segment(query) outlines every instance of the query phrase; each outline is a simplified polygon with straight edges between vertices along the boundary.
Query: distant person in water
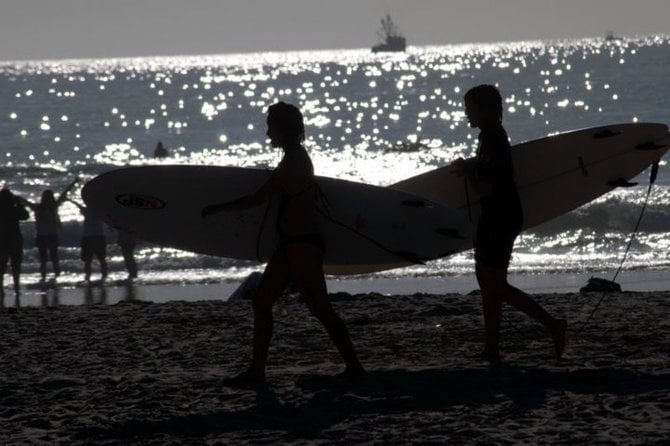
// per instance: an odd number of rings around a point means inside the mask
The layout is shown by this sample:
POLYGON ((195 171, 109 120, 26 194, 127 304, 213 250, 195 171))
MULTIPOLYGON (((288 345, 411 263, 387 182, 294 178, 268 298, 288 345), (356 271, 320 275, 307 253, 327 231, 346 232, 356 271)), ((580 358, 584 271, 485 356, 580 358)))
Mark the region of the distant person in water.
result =
POLYGON ((364 374, 364 370, 356 354, 346 327, 329 302, 322 264, 326 246, 318 231, 315 212, 316 188, 312 163, 303 143, 305 135, 302 113, 294 106, 281 101, 269 107, 267 118, 267 134, 273 147, 283 148, 283 158, 266 183, 254 193, 231 201, 205 207, 202 211, 203 218, 222 212, 233 212, 262 205, 275 195, 280 197, 279 211, 276 223, 279 236, 279 244, 267 264, 257 290, 253 297, 254 323, 253 358, 249 369, 227 381, 228 386, 249 387, 264 384, 266 362, 273 329, 272 305, 291 281, 299 292, 311 312, 324 326, 345 361, 346 368, 341 375, 345 377, 353 377, 364 374))
POLYGON ((164 147, 162 142, 159 141, 154 151, 154 158, 165 158, 169 156, 169 154, 168 150, 164 147))
POLYGON ((64 190, 56 200, 53 190, 48 189, 43 192, 39 203, 33 203, 25 199, 21 199, 23 204, 27 206, 34 212, 36 225, 36 236, 35 243, 38 249, 40 264, 41 281, 46 281, 48 260, 51 258, 54 274, 57 278, 60 274, 60 270, 58 250, 59 242, 59 235, 61 224, 58 212, 58 208, 65 202, 68 193, 74 186, 79 179, 74 179, 64 190))
POLYGON ((552 317, 527 294, 509 284, 506 277, 514 243, 522 228, 523 216, 521 204, 514 177, 510 143, 506 132, 502 125, 503 109, 501 95, 496 87, 489 85, 480 85, 469 90, 464 97, 466 115, 471 127, 480 129, 478 150, 473 164, 461 159, 455 162, 455 173, 464 176, 480 197, 481 213, 474 241, 476 276, 481 289, 485 330, 485 345, 481 357, 493 361, 500 359, 500 327, 503 301, 510 304, 545 326, 553 340, 557 359, 563 354, 566 341, 566 321, 552 317))
POLYGON ((102 221, 95 215, 91 209, 72 200, 68 200, 77 206, 84 217, 81 242, 81 259, 84 263, 85 281, 89 282, 92 272, 92 263, 94 256, 98 260, 101 271, 101 279, 103 280, 107 277, 108 269, 106 259, 106 241, 104 233, 104 229, 102 221))
POLYGON ((120 248, 124 260, 124 264, 128 272, 128 279, 131 280, 138 277, 138 267, 134 256, 134 252, 137 242, 136 238, 132 235, 124 231, 119 230, 118 234, 117 243, 120 248))
POLYGON ((4 276, 9 262, 11 266, 15 293, 18 297, 20 293, 20 281, 21 267, 23 256, 23 239, 20 227, 20 221, 29 219, 29 215, 20 200, 7 188, 3 188, 0 192, 0 297, 4 295, 4 276))

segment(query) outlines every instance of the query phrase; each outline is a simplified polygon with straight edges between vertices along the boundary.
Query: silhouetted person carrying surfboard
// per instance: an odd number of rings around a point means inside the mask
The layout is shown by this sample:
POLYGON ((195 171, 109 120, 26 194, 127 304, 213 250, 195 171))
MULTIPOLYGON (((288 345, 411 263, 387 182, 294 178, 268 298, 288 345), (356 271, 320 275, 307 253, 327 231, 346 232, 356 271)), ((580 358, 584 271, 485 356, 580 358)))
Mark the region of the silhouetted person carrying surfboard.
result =
POLYGON ((267 118, 267 134, 273 147, 283 148, 283 158, 266 183, 254 193, 232 201, 208 206, 202 210, 203 218, 217 213, 241 210, 261 205, 275 195, 279 196, 280 202, 276 225, 279 235, 279 245, 267 264, 256 293, 253 298, 254 322, 253 359, 249 369, 226 381, 228 385, 236 387, 250 387, 264 384, 266 361, 273 328, 272 305, 288 285, 289 281, 293 283, 311 312, 324 326, 346 363, 346 368, 341 376, 352 377, 363 374, 364 370, 356 354, 346 326, 329 303, 323 269, 323 255, 326 247, 317 227, 315 212, 316 189, 312 162, 306 150, 302 145, 305 135, 302 113, 294 106, 281 101, 269 107, 267 118))
POLYGON ((481 358, 493 361, 500 359, 500 327, 503 301, 508 303, 544 325, 552 337, 557 359, 561 356, 565 348, 567 322, 550 315, 526 293, 510 285, 507 280, 507 273, 514 243, 522 228, 523 214, 518 192, 514 178, 510 143, 502 122, 503 109, 501 96, 496 87, 489 85, 480 85, 469 90, 464 97, 466 115, 471 127, 480 129, 479 144, 475 161, 471 164, 462 159, 457 161, 455 173, 466 177, 470 184, 480 197, 481 214, 477 227, 474 244, 477 279, 481 289, 485 330, 485 346, 481 358))

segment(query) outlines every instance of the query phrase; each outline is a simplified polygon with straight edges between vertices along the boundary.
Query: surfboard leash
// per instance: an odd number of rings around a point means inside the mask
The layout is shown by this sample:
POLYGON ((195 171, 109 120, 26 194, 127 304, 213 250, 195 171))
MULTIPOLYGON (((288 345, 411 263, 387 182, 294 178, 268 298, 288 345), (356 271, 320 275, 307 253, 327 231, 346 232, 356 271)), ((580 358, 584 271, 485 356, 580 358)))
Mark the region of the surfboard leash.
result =
POLYGON ((645 212, 646 210, 651 193, 652 188, 654 184, 658 174, 659 165, 659 161, 656 161, 652 166, 650 176, 650 181, 644 202, 639 216, 630 238, 620 265, 613 278, 612 279, 613 283, 615 281, 622 269, 630 249, 633 241, 638 231, 645 212))
POLYGON ((467 204, 468 216, 469 221, 472 222, 472 214, 470 197, 467 176, 464 176, 464 185, 466 201, 467 204))
POLYGON ((260 252, 261 238, 264 231, 267 219, 272 202, 272 198, 269 199, 261 221, 260 227, 258 231, 256 242, 256 257, 259 262, 263 263, 260 252))
MULTIPOLYGON (((645 199, 635 226, 632 232, 620 264, 611 281, 614 284, 616 279, 622 270, 631 247, 637 233, 646 210, 653 186, 658 175, 659 161, 656 161, 652 166, 650 176, 650 180, 645 199)), ((601 297, 582 326, 578 331, 580 334, 586 327, 608 294, 603 292, 601 297)))
POLYGON ((317 212, 330 222, 348 230, 354 233, 358 236, 370 242, 382 250, 390 254, 398 257, 405 261, 415 264, 426 264, 414 253, 399 251, 394 251, 384 245, 380 242, 371 237, 361 233, 348 225, 347 224, 333 218, 325 213, 317 207, 317 212))
MULTIPOLYGON (((256 257, 259 262, 263 263, 260 252, 260 247, 262 234, 265 229, 265 225, 267 221, 268 214, 272 204, 273 196, 268 201, 260 226, 257 237, 256 242, 256 257)), ((265 170, 272 176, 272 171, 268 169, 265 170)))
POLYGON ((426 264, 415 253, 407 252, 394 251, 384 245, 380 242, 371 237, 361 233, 350 226, 334 218, 331 213, 327 196, 316 183, 317 202, 322 206, 315 206, 316 211, 330 222, 348 230, 368 241, 384 251, 390 254, 398 257, 405 261, 415 264, 426 264))

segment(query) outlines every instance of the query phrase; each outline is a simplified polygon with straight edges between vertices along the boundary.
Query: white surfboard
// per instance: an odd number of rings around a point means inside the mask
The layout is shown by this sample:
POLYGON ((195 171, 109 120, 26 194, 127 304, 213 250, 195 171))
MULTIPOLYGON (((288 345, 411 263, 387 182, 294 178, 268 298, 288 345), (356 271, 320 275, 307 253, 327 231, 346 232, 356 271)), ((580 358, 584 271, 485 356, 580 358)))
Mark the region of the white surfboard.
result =
MULTIPOLYGON (((662 157, 670 145, 670 136, 667 125, 654 123, 631 123, 579 130, 517 144, 512 147, 512 154, 515 177, 522 204, 524 216, 524 229, 533 227, 572 210, 626 183, 662 157)), ((419 195, 457 210, 475 225, 480 213, 479 197, 463 178, 453 174, 453 165, 449 165, 396 183, 388 187, 419 195)), ((473 246, 468 240, 461 248, 465 250, 473 246)))
MULTIPOLYGON (((103 174, 89 181, 82 190, 83 201, 107 224, 154 243, 203 254, 266 262, 278 246, 278 238, 276 229, 278 197, 259 207, 239 212, 220 213, 205 219, 200 216, 204 206, 235 199, 255 191, 269 178, 270 171, 246 168, 174 165, 123 168, 103 174)), ((442 257, 457 251, 464 241, 471 237, 473 227, 461 214, 417 196, 391 189, 317 176, 317 212, 320 233, 326 244, 324 267, 328 274, 354 274, 383 270, 442 257)))

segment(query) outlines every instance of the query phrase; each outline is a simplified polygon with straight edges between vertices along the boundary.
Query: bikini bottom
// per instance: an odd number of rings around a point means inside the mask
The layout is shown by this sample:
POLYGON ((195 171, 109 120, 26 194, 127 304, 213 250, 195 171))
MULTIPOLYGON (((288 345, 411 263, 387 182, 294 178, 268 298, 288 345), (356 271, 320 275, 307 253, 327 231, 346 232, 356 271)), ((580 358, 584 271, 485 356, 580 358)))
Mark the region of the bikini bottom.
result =
POLYGON ((282 251, 286 251, 287 247, 292 244, 303 244, 312 245, 318 247, 324 253, 326 249, 325 242, 320 234, 314 233, 307 233, 309 234, 290 235, 284 234, 280 234, 280 248, 282 251))

